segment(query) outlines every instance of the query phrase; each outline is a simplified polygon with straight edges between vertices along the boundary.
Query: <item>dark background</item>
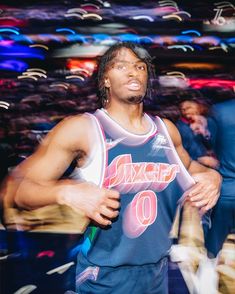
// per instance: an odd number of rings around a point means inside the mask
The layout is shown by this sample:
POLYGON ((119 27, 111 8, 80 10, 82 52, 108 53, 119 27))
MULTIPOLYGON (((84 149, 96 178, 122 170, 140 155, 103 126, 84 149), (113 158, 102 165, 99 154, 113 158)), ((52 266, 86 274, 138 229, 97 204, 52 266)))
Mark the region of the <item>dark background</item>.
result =
MULTIPOLYGON (((179 115, 176 109, 180 101, 186 97, 193 98, 198 97, 206 100, 211 104, 231 98, 234 94, 235 86, 235 72, 234 68, 235 54, 235 1, 104 1, 100 0, 82 1, 19 1, 1 1, 0 6, 0 146, 0 176, 2 180, 13 167, 30 155, 47 132, 57 123, 66 116, 97 109, 96 65, 99 58, 108 47, 118 41, 132 41, 140 43, 150 51, 155 65, 157 78, 152 81, 153 93, 151 103, 146 106, 149 111, 165 116, 175 121, 179 115)), ((67 262, 75 261, 78 237, 74 236, 60 237, 41 237, 35 241, 31 236, 19 235, 8 235, 2 229, 1 240, 0 280, 3 293, 13 293, 26 284, 36 284, 38 288, 33 293, 64 293, 66 289, 73 289, 71 282, 74 272, 73 266, 63 275, 56 273, 50 277, 45 275, 46 271, 67 262), (42 251, 44 255, 37 256, 42 251)), ((170 282, 172 293, 186 293, 177 272, 172 275, 170 282)))

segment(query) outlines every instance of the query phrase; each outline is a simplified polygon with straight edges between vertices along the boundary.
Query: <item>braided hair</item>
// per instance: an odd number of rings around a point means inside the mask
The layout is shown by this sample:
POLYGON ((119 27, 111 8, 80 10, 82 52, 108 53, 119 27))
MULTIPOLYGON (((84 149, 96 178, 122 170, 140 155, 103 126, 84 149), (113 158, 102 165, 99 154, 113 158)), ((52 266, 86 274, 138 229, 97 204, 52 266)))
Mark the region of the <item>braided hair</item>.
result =
POLYGON ((97 76, 98 88, 98 101, 99 103, 103 108, 108 100, 107 94, 107 90, 104 84, 104 77, 106 72, 112 61, 117 55, 119 51, 123 48, 130 49, 139 59, 145 63, 147 67, 148 77, 147 89, 146 91, 145 100, 147 99, 151 100, 151 81, 155 79, 155 73, 154 66, 152 62, 152 58, 145 48, 138 44, 129 42, 119 42, 110 47, 101 58, 99 63, 97 76))

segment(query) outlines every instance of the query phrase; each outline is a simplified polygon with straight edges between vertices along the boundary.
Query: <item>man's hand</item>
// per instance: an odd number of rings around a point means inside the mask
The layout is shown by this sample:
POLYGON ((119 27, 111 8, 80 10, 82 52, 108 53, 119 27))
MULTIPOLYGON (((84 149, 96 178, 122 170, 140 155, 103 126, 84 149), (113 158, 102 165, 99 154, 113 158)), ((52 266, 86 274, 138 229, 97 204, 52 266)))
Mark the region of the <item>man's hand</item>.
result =
POLYGON ((83 213, 84 215, 98 223, 98 224, 106 226, 112 224, 111 219, 118 217, 119 212, 118 210, 120 206, 119 198, 120 198, 119 192, 109 189, 101 188, 94 184, 89 182, 84 182, 77 184, 73 184, 69 183, 62 186, 57 201, 60 204, 65 204, 69 206, 75 210, 83 213))
POLYGON ((196 182, 195 185, 184 193, 184 197, 185 197, 190 200, 193 206, 198 207, 200 214, 203 214, 210 209, 215 205, 219 197, 222 178, 218 172, 214 170, 209 170, 211 171, 207 171, 193 174, 192 176, 196 182))

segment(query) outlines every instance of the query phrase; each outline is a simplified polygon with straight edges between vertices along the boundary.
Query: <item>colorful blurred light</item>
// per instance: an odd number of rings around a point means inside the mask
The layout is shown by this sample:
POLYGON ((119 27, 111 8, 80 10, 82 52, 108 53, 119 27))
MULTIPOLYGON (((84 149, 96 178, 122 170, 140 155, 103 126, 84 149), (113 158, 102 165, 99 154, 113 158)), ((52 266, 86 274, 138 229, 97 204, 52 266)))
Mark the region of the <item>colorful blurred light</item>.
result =
POLYGON ((235 85, 235 80, 231 80, 215 79, 190 79, 188 80, 189 84, 192 88, 199 89, 206 87, 210 87, 229 88, 234 89, 235 85))
POLYGON ((42 50, 41 50, 37 48, 31 48, 27 46, 21 45, 9 44, 11 45, 5 45, 0 44, 0 57, 5 58, 13 57, 30 58, 44 59, 45 57, 42 50))
POLYGON ((173 67, 180 68, 195 69, 201 69, 210 70, 219 69, 223 67, 222 65, 218 64, 207 63, 199 62, 179 62, 181 63, 177 63, 173 64, 173 67))
POLYGON ((24 62, 19 60, 10 59, 8 60, 0 60, 0 70, 6 70, 20 72, 24 71, 29 67, 27 63, 24 62))
POLYGON ((86 76, 91 76, 96 68, 97 66, 97 64, 95 60, 91 60, 81 59, 80 60, 76 59, 69 59, 67 62, 66 67, 74 73, 76 72, 76 70, 82 74, 86 76))

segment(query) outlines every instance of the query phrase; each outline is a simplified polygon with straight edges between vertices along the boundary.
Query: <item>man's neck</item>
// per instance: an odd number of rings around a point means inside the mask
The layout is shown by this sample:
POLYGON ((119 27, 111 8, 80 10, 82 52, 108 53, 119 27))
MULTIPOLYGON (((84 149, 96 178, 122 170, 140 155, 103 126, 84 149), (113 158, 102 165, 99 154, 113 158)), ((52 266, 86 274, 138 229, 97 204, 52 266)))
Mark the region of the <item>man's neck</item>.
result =
POLYGON ((150 127, 149 123, 144 116, 143 109, 143 105, 141 104, 137 104, 139 105, 128 105, 128 108, 125 104, 124 106, 110 105, 104 108, 104 109, 111 118, 116 121, 119 125, 128 130, 131 132, 138 134, 143 134, 149 131, 150 127))

